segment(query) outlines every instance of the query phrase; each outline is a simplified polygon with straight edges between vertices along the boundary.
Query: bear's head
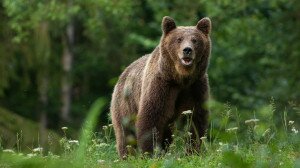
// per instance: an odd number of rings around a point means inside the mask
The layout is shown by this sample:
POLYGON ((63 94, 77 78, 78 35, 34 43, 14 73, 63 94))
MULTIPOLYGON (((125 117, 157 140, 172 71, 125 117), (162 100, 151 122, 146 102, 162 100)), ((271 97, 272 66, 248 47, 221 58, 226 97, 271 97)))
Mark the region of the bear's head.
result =
POLYGON ((206 71, 211 48, 211 44, 209 35, 211 30, 211 22, 209 18, 204 18, 199 21, 196 26, 176 26, 175 21, 171 17, 165 16, 162 21, 162 29, 163 33, 160 45, 162 56, 168 58, 161 58, 166 60, 172 61, 172 65, 175 69, 178 74, 182 76, 188 76, 194 74, 194 72, 201 72, 206 71))

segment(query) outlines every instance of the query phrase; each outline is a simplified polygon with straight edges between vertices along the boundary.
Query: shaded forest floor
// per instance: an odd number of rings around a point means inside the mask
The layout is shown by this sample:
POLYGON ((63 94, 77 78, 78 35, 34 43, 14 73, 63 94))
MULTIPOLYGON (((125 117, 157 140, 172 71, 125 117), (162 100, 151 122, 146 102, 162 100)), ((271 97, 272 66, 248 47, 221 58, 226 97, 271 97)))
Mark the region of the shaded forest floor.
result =
MULTIPOLYGON (((0 145, 4 146, 7 148, 15 148, 15 151, 20 152, 20 151, 28 153, 29 152, 33 150, 40 141, 39 136, 40 138, 39 131, 39 124, 33 121, 29 120, 10 111, 0 107, 0 145)), ((48 129, 46 130, 47 134, 47 138, 48 140, 53 142, 50 147, 51 147, 51 150, 58 151, 60 147, 58 140, 61 139, 61 135, 60 135, 53 130, 48 129)))

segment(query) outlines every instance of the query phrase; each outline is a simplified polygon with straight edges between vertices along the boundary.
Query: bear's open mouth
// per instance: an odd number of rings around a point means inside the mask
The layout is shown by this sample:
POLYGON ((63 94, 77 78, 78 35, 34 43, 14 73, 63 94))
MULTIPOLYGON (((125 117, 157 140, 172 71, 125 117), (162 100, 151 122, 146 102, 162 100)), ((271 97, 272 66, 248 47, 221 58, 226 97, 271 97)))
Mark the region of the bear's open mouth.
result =
POLYGON ((181 63, 186 66, 188 66, 192 65, 193 61, 193 59, 188 57, 185 57, 181 59, 181 63))

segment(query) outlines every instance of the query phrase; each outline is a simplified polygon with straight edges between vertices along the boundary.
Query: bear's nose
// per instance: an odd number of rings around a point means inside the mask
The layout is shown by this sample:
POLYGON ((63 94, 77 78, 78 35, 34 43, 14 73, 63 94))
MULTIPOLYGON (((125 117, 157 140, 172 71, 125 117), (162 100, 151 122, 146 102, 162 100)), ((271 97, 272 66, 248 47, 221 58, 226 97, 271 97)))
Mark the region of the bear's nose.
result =
POLYGON ((192 53, 192 49, 189 47, 187 47, 183 49, 183 53, 186 55, 190 55, 192 53))

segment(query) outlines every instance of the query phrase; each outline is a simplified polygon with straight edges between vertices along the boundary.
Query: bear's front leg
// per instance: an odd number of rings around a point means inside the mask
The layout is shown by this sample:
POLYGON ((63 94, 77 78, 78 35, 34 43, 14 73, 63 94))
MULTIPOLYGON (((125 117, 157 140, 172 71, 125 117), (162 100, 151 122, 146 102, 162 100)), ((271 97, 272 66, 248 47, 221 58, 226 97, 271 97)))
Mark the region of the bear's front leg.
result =
POLYGON ((195 104, 195 107, 192 116, 192 126, 191 130, 192 134, 192 150, 199 153, 201 144, 201 139, 199 139, 205 135, 208 123, 208 116, 209 112, 204 102, 196 106, 195 104))
POLYGON ((140 149, 143 153, 147 152, 151 154, 155 146, 161 147, 164 133, 164 129, 166 124, 166 118, 165 116, 168 99, 170 93, 169 92, 170 89, 166 83, 161 79, 154 79, 146 86, 142 87, 142 92, 136 124, 137 138, 137 142, 140 149))
POLYGON ((209 92, 208 77, 206 76, 200 80, 196 82, 192 88, 194 91, 193 97, 195 102, 192 117, 192 126, 191 130, 192 134, 192 140, 193 150, 197 152, 201 151, 200 150, 201 140, 200 138, 204 136, 207 128, 209 112, 207 103, 209 96, 209 92))

